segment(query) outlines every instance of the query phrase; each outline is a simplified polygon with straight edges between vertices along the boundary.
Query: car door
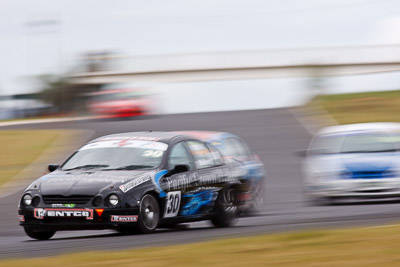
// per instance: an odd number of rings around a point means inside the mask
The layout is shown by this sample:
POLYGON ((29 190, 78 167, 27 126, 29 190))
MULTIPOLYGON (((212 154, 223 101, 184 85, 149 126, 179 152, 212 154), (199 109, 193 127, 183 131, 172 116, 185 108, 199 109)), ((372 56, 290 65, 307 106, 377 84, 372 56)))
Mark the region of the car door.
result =
POLYGON ((196 140, 189 140, 185 142, 194 160, 196 170, 194 173, 197 186, 193 187, 186 191, 184 197, 185 205, 182 206, 182 214, 189 216, 200 216, 205 215, 211 212, 214 206, 214 204, 220 190, 224 184, 228 174, 228 168, 222 164, 222 160, 217 150, 211 150, 206 143, 196 140))
POLYGON ((222 165, 222 160, 213 153, 218 153, 215 149, 212 153, 205 143, 197 140, 190 140, 178 143, 171 148, 168 159, 169 170, 179 169, 177 173, 172 172, 172 175, 167 175, 160 180, 160 185, 166 194, 164 218, 181 217, 200 217, 211 212, 215 201, 218 195, 218 192, 225 182, 229 170, 226 166, 222 165), (188 167, 184 169, 180 168, 184 165, 188 167))
POLYGON ((160 179, 160 186, 166 195, 165 201, 164 218, 170 218, 182 216, 180 210, 185 201, 182 201, 182 197, 184 197, 186 192, 192 188, 197 186, 195 178, 196 176, 196 170, 194 160, 187 147, 184 141, 181 141, 173 146, 170 151, 168 157, 168 165, 169 173, 160 179))

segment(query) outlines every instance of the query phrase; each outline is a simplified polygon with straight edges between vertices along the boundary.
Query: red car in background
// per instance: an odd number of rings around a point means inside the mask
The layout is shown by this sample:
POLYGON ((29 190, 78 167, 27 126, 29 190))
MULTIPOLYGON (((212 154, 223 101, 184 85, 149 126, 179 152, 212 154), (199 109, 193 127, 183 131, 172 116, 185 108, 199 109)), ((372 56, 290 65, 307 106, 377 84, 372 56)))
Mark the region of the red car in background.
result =
POLYGON ((130 117, 150 115, 154 114, 153 107, 153 101, 149 95, 145 93, 143 89, 125 89, 109 89, 103 90, 90 94, 90 99, 88 103, 88 108, 91 113, 98 116, 108 118, 115 118, 130 117))

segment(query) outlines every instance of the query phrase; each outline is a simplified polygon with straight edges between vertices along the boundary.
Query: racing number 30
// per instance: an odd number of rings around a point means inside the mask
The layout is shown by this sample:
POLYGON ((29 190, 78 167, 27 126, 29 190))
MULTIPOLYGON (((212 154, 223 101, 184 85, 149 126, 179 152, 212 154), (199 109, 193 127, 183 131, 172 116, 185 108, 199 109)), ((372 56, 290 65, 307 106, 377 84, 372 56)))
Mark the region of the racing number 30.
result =
POLYGON ((168 192, 167 197, 167 201, 165 211, 165 216, 163 217, 176 217, 179 211, 181 196, 181 192, 179 191, 174 191, 172 192, 168 192))

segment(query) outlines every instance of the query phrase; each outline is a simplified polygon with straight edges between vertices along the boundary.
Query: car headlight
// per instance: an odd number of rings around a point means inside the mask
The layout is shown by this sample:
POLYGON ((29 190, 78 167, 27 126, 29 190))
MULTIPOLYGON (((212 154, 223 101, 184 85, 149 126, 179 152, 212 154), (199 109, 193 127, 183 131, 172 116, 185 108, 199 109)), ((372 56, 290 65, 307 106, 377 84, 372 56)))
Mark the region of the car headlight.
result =
POLYGON ((117 205, 119 201, 119 197, 116 194, 112 194, 108 197, 108 201, 110 205, 115 206, 117 205))
POLYGON ((23 196, 23 204, 27 205, 27 206, 31 205, 32 201, 32 196, 29 194, 27 194, 23 196))

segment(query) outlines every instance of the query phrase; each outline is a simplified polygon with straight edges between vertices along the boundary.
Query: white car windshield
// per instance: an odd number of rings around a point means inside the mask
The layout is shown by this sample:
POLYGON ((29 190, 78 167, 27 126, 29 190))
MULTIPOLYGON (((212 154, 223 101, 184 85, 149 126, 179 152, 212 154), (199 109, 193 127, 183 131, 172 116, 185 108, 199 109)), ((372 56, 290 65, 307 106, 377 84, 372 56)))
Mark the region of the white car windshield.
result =
POLYGON ((358 132, 354 133, 323 135, 314 138, 309 149, 309 154, 322 154, 345 153, 365 153, 392 152, 398 150, 398 143, 400 140, 400 135, 398 134, 374 132, 358 132))
POLYGON ((168 146, 167 144, 160 142, 137 140, 113 140, 109 141, 105 141, 89 143, 77 151, 62 167, 63 170, 84 169, 120 170, 150 169, 158 167, 161 163, 162 157, 168 146))

